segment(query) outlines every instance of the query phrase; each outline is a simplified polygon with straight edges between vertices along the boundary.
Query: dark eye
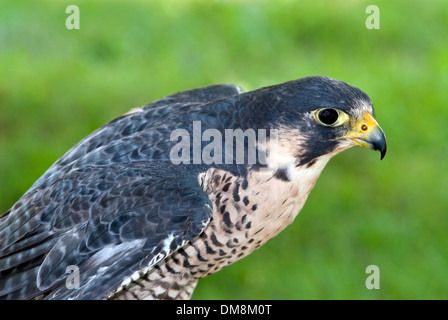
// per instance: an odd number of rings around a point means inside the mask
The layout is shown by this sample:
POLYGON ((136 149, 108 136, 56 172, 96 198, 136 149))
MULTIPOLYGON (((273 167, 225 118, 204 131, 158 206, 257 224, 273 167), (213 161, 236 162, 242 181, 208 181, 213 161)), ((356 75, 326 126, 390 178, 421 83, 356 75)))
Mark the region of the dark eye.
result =
POLYGON ((318 118, 323 124, 327 125, 331 125, 335 123, 338 120, 339 114, 335 109, 329 108, 325 108, 327 109, 322 109, 318 114, 318 118))

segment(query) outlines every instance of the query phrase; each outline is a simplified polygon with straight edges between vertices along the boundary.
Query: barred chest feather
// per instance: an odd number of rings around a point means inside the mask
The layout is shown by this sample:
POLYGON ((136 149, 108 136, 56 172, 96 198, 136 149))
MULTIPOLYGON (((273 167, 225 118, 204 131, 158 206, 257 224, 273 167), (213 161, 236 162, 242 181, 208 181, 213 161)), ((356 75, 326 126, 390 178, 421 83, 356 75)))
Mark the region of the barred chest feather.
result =
MULTIPOLYGON (((208 238, 214 247, 220 248, 221 254, 227 256, 226 262, 235 262, 253 251, 275 236, 293 221, 304 205, 322 170, 329 159, 326 156, 321 159, 317 159, 312 165, 306 165, 299 167, 292 166, 277 170, 268 169, 250 172, 246 181, 217 170, 210 173, 215 184, 211 188, 215 191, 210 195, 214 208, 213 219, 201 238, 208 238)), ((208 274, 215 272, 220 269, 214 267, 208 274)))

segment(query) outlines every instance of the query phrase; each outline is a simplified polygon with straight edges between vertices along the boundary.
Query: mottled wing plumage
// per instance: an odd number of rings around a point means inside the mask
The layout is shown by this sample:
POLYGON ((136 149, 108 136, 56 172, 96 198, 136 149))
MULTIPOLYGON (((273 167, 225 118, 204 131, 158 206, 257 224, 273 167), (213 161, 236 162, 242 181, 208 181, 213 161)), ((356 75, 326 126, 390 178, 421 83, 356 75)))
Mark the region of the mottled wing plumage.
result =
MULTIPOLYGON (((215 85, 176 93, 158 100, 115 119, 104 125, 82 140, 67 152, 40 177, 27 192, 28 193, 41 186, 46 185, 52 181, 51 176, 80 158, 114 142, 121 146, 123 142, 131 141, 135 146, 142 139, 147 139, 147 135, 151 136, 150 142, 158 141, 153 136, 159 136, 161 141, 166 143, 169 139, 170 132, 179 124, 183 122, 185 114, 201 105, 231 96, 243 92, 240 87, 233 85, 215 85), (146 131, 146 135, 140 135, 146 131), (136 137, 135 142, 132 137, 136 137)), ((194 117, 207 117, 214 119, 219 111, 212 108, 211 114, 195 114, 194 117)), ((166 156, 161 158, 167 159, 166 154, 162 153, 166 156)), ((218 103, 217 108, 221 106, 218 103)))
MULTIPOLYGON (((14 216, 28 220, 24 223, 11 223, 6 230, 2 229, 2 245, 5 249, 6 256, 0 258, 0 265, 9 267, 4 274, 13 269, 17 275, 23 274, 18 284, 11 278, 0 279, 0 294, 4 295, 19 290, 21 296, 35 295, 50 289, 61 288, 57 293, 66 298, 105 298, 115 290, 125 279, 133 274, 151 266, 199 234, 210 219, 212 205, 197 181, 198 170, 187 169, 164 162, 144 163, 138 162, 100 167, 91 166, 73 170, 62 179, 34 195, 30 202, 32 206, 24 205, 14 216), (32 253, 24 250, 8 254, 8 246, 20 246, 22 241, 27 241, 39 234, 52 235, 39 252, 32 253), (65 286, 66 269, 70 264, 80 267, 82 290, 69 291, 65 286), (35 266, 33 259, 37 254, 42 262, 35 266), (31 286, 29 292, 20 292, 21 288, 28 286, 28 281, 31 286)), ((30 244, 39 246, 39 242, 30 244)))
POLYGON ((47 298, 69 298, 102 299, 113 293, 123 282, 134 278, 160 260, 198 235, 210 219, 212 204, 198 183, 197 178, 203 167, 174 165, 169 161, 170 134, 174 128, 189 126, 182 124, 186 116, 216 125, 216 114, 220 108, 219 104, 206 112, 190 112, 200 105, 242 92, 237 86, 221 85, 181 92, 157 101, 129 114, 113 120, 87 137, 69 151, 42 176, 0 221, 0 298, 30 298, 53 291, 47 298), (66 267, 73 264, 80 268, 82 290, 68 290, 65 285, 66 267))

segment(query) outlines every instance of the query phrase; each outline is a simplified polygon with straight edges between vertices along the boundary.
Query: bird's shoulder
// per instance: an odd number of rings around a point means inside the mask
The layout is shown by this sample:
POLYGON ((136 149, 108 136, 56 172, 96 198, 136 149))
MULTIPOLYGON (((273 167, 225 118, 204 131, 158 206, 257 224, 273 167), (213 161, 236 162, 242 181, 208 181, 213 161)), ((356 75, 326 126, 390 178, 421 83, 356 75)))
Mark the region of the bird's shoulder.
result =
POLYGON ((121 158, 120 162, 125 162, 129 155, 138 156, 136 149, 146 150, 147 154, 140 152, 139 160, 167 159, 169 155, 166 152, 170 143, 170 136, 173 130, 180 128, 191 131, 193 121, 201 121, 204 130, 208 127, 215 128, 228 125, 232 116, 232 103, 226 103, 225 99, 243 92, 241 88, 235 85, 227 84, 209 86, 175 93, 133 110, 105 124, 84 138, 70 149, 49 168, 32 186, 27 193, 34 190, 44 184, 48 184, 53 176, 64 170, 69 170, 76 165, 76 162, 85 164, 98 160, 99 156, 103 162, 112 156, 116 159, 121 158))

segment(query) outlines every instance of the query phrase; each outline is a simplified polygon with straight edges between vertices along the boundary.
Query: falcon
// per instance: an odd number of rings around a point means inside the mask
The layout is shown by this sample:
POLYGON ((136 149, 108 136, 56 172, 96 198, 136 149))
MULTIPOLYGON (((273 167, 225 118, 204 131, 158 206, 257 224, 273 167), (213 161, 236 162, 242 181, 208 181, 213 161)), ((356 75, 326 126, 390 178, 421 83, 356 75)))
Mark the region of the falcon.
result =
POLYGON ((374 118, 371 99, 362 91, 344 82, 322 76, 312 76, 247 92, 234 85, 216 85, 176 93, 134 110, 106 124, 82 140, 52 165, 0 219, 0 298, 5 299, 189 299, 199 279, 216 272, 251 253, 288 226, 299 213, 325 165, 335 155, 355 145, 379 151, 382 159, 386 152, 386 141, 384 133, 374 118), (224 147, 235 140, 214 144, 215 148, 209 148, 213 138, 202 136, 199 143, 186 144, 186 148, 173 150, 181 139, 192 140, 199 134, 193 132, 195 123, 200 123, 200 135, 212 130, 225 136, 226 130, 255 131, 255 143, 250 143, 248 138, 228 149, 224 147), (255 161, 250 161, 246 151, 242 161, 232 161, 244 146, 253 147, 265 157, 257 156, 255 161), (206 159, 187 158, 199 150, 211 156, 206 159), (172 161, 182 150, 181 161, 172 161), (181 136, 173 136, 173 132, 182 132, 181 136), (221 158, 227 161, 208 161, 221 158))

